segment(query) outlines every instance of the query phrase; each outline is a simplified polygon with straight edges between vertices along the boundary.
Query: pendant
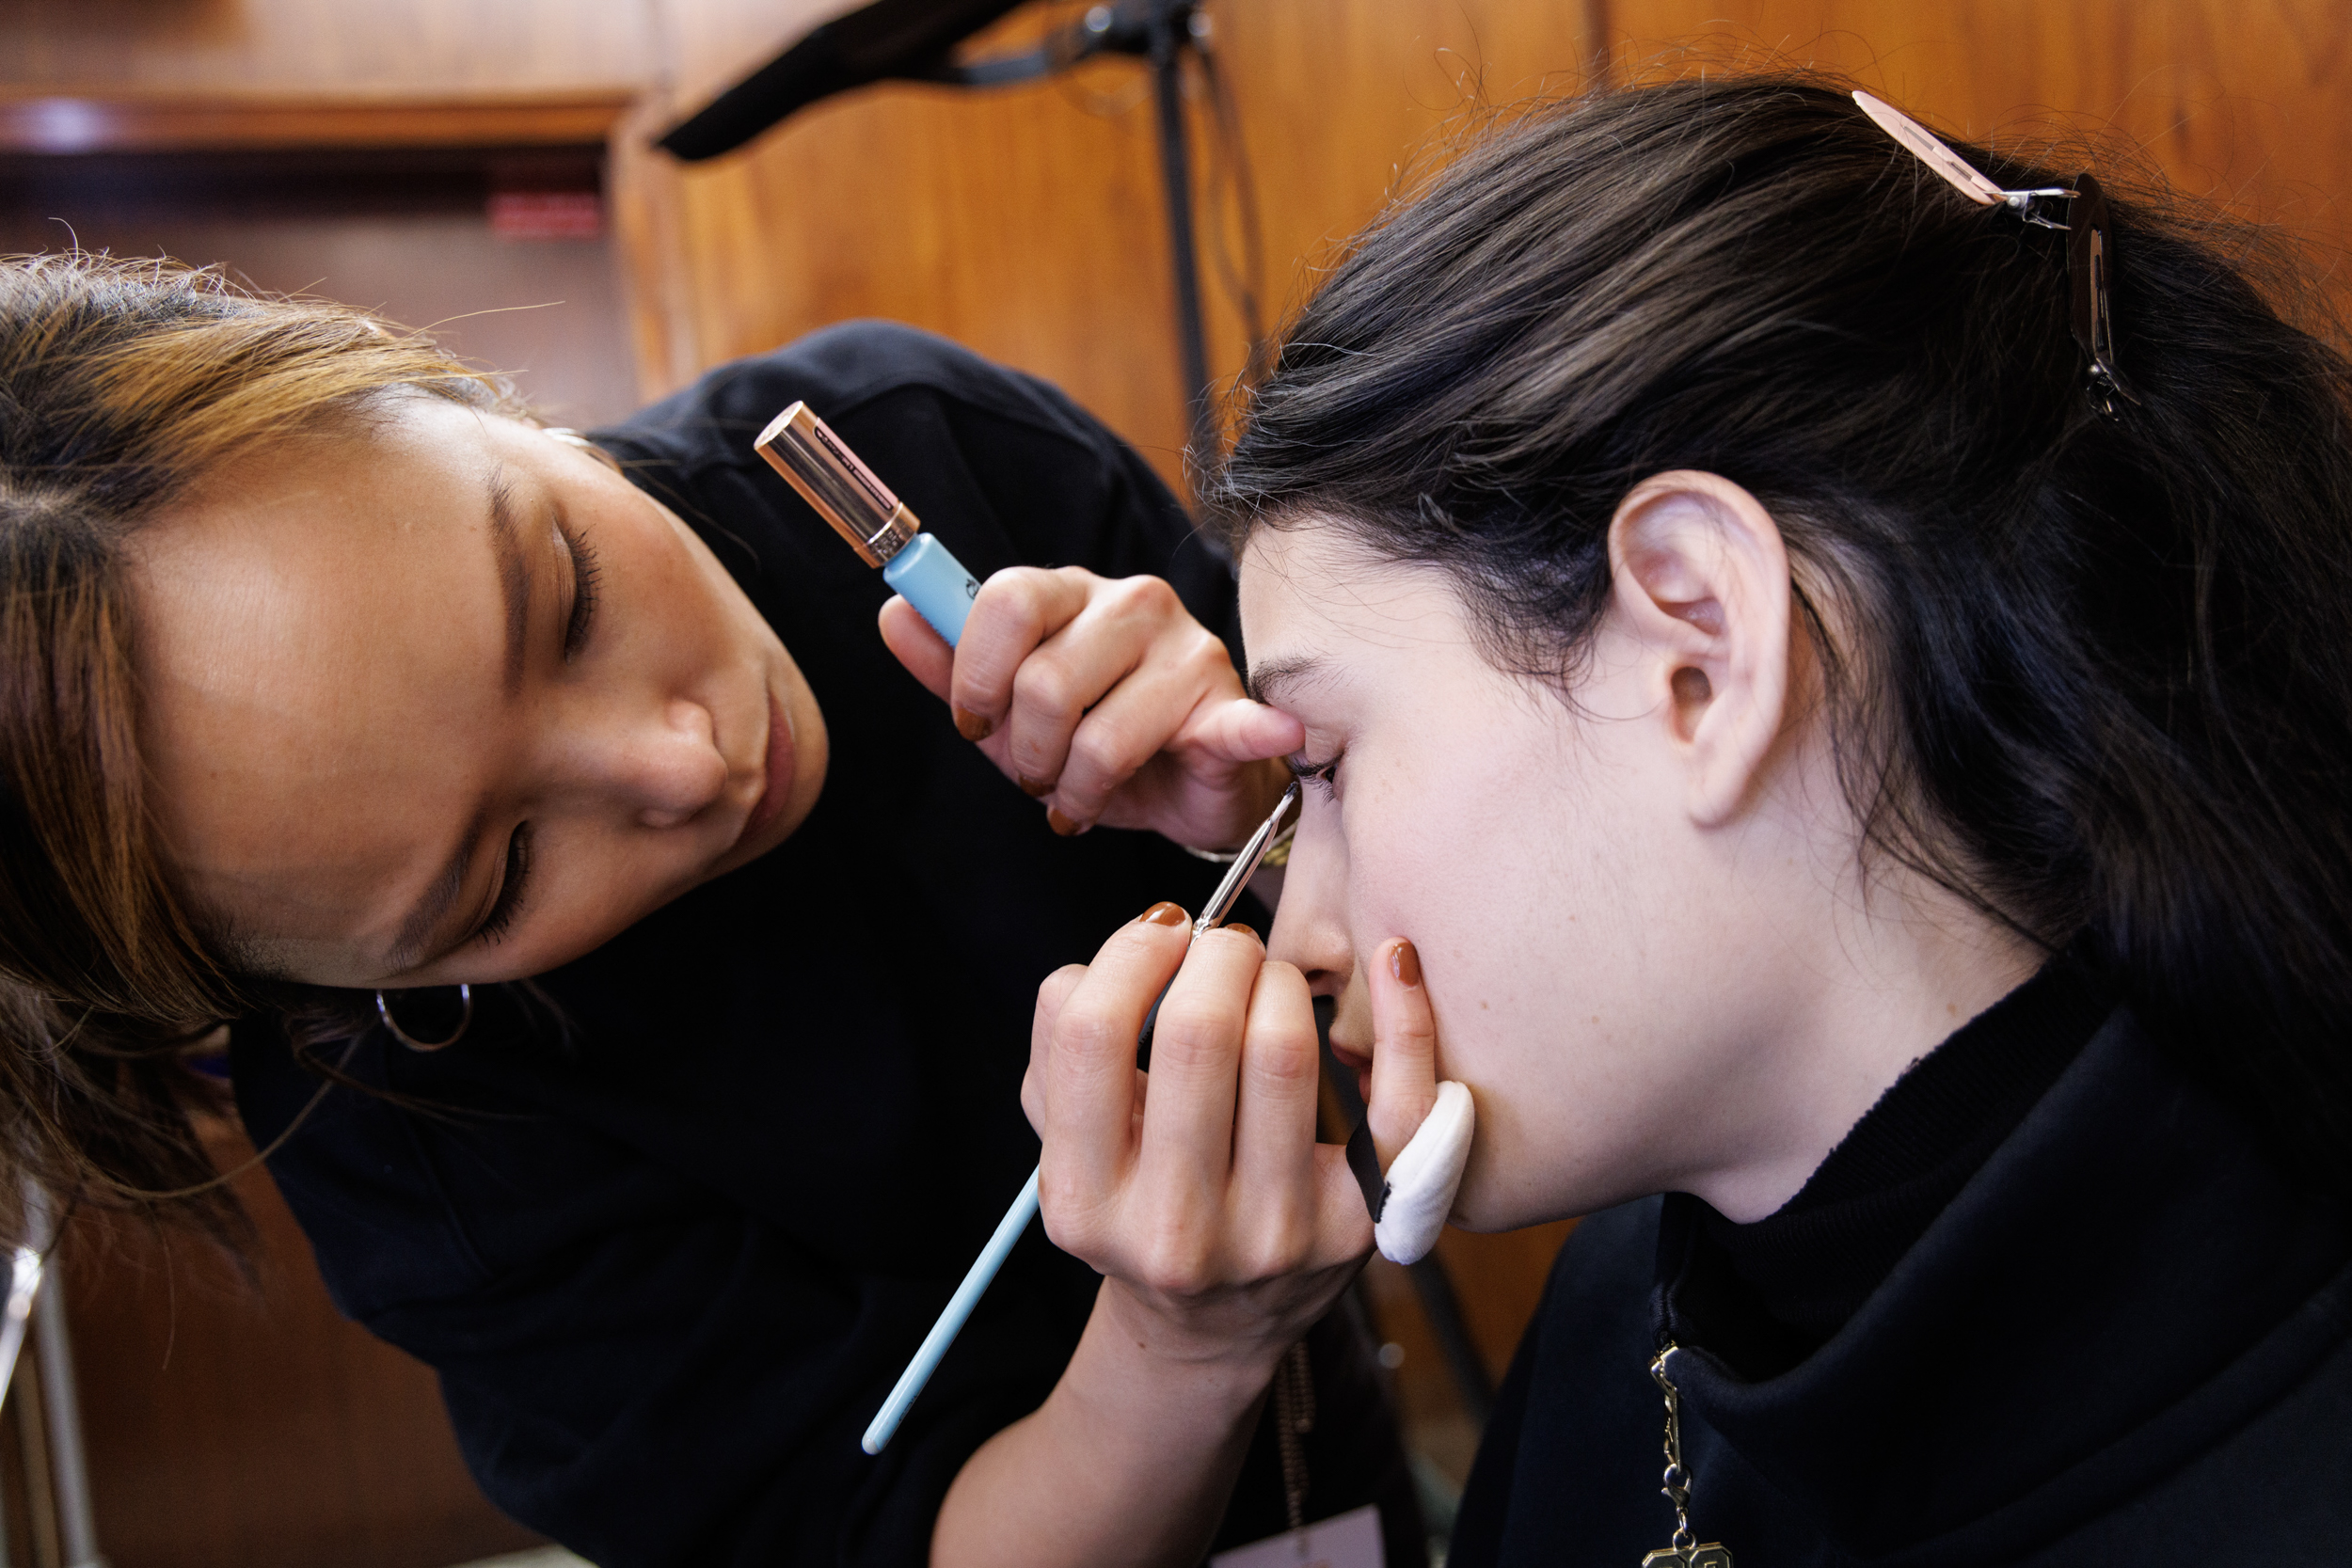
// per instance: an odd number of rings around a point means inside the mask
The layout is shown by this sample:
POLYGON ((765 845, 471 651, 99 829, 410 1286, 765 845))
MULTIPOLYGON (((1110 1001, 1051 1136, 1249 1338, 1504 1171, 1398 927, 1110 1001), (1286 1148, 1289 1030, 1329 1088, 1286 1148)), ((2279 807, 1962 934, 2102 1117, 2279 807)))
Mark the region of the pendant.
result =
POLYGON ((1719 1544, 1705 1544, 1683 1547, 1670 1547, 1654 1550, 1646 1554, 1643 1560, 1642 1568, 1732 1568, 1731 1553, 1719 1544))

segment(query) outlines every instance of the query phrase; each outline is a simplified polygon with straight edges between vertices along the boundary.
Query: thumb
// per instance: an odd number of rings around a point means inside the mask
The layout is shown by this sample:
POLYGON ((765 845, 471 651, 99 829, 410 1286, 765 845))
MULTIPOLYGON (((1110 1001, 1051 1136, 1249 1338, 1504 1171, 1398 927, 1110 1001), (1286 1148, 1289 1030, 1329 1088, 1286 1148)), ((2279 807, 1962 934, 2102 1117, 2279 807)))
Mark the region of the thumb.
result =
POLYGON ((1246 763, 1281 756, 1300 750, 1305 742, 1304 726, 1293 716, 1242 696, 1205 703, 1187 723, 1178 741, 1228 763, 1246 763))
POLYGON ((921 684, 943 702, 949 699, 955 651, 903 596, 893 596, 882 605, 879 613, 880 631, 886 647, 921 684))
POLYGON ((1410 942, 1400 938, 1382 944, 1375 954, 1368 976, 1375 1033, 1368 1118, 1383 1170, 1388 1169, 1434 1107, 1438 1097, 1435 1063, 1436 1031, 1416 950, 1410 942))

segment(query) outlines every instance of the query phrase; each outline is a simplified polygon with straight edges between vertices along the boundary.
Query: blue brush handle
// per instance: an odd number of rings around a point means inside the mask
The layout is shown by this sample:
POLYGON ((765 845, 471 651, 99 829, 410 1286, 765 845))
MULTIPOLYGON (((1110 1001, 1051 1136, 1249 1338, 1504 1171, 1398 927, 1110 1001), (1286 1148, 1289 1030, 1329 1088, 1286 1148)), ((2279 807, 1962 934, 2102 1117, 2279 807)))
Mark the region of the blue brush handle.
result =
POLYGON ((936 1369, 969 1315, 1039 1211, 1039 1173, 1034 1171, 901 1375, 862 1438, 862 1447, 867 1454, 878 1454, 894 1435, 898 1426, 936 1369))
POLYGON ((884 582, 906 599, 951 646, 957 643, 980 584, 945 546, 929 531, 919 533, 881 569, 884 582))
MULTIPOLYGON (((898 1381, 861 1440, 865 1452, 877 1455, 887 1444, 1039 1209, 1038 1174, 1034 1171, 898 1381)), ((882 567, 883 581, 903 596, 948 643, 957 644, 979 583, 931 533, 921 532, 882 567)))

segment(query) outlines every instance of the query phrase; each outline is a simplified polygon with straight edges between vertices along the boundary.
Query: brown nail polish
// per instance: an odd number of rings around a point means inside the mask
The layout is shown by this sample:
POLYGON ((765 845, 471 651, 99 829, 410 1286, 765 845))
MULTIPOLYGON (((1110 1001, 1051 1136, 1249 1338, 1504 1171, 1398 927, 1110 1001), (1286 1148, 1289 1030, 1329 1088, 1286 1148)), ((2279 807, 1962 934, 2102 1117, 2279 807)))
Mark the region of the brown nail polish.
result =
POLYGON ((994 721, 987 717, 955 706, 952 710, 953 721, 959 733, 965 740, 977 743, 987 738, 994 730, 994 721))
POLYGON ((1062 836, 1075 836, 1084 831, 1085 825, 1064 815, 1057 808, 1048 807, 1048 824, 1056 833, 1062 836))
POLYGON ((1053 793, 1054 786, 1053 783, 1041 783, 1022 775, 1017 780, 1020 788, 1033 799, 1041 799, 1053 793))
POLYGON ((1190 923, 1190 918, 1183 907, 1171 901, 1164 900, 1154 905, 1139 917, 1142 922, 1170 927, 1181 927, 1190 923))
POLYGON ((1259 940, 1259 934, 1253 927, 1242 922, 1228 922, 1222 928, 1227 930, 1237 931, 1245 934, 1255 940, 1259 940))
POLYGON ((1401 983, 1408 987, 1419 987, 1422 983, 1422 973, 1416 950, 1410 942, 1399 940, 1391 950, 1390 964, 1392 975, 1401 983))

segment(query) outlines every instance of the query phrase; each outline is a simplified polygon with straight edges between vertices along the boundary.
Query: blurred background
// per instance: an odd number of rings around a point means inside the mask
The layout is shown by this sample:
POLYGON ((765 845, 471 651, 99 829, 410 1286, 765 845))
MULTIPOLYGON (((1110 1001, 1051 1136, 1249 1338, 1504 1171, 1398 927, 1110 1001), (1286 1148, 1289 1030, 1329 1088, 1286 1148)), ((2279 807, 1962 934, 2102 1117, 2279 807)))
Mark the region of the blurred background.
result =
MULTIPOLYGON (((612 420, 718 364, 850 316, 912 321, 1061 384, 1182 484, 1189 396, 1152 75, 1138 58, 1100 56, 1033 84, 978 89, 890 82, 823 99, 728 155, 687 165, 652 147, 653 137, 849 6, 795 0, 0 0, 0 253, 72 247, 218 263, 260 289, 324 293, 440 333, 461 352, 500 368, 556 423, 612 420)), ((2028 146, 2056 128, 2133 149, 2184 190, 2299 234, 2339 299, 2352 150, 2352 5, 2317 0, 1205 0, 1179 72, 1207 383, 1226 387, 1347 235, 1493 109, 1591 83, 1792 60, 1843 71, 1947 133, 2028 146)), ((51 1458, 64 1373, 77 1387, 97 1545, 117 1568, 438 1568, 534 1545, 479 1498, 455 1455, 430 1373, 338 1320, 265 1177, 238 1179, 263 1234, 257 1281, 139 1227, 75 1226, 60 1260, 72 1354, 26 1357, 0 1419, 0 1567, 80 1561, 51 1458)), ((1496 1238, 1452 1235, 1420 1279, 1376 1262, 1366 1289, 1433 1505, 1459 1487, 1484 1409, 1566 1227, 1496 1238)), ((964 60, 1014 54, 1088 24, 1078 0, 1034 0, 961 47, 964 60)), ((225 1167, 250 1157, 239 1130, 211 1129, 225 1167)))

